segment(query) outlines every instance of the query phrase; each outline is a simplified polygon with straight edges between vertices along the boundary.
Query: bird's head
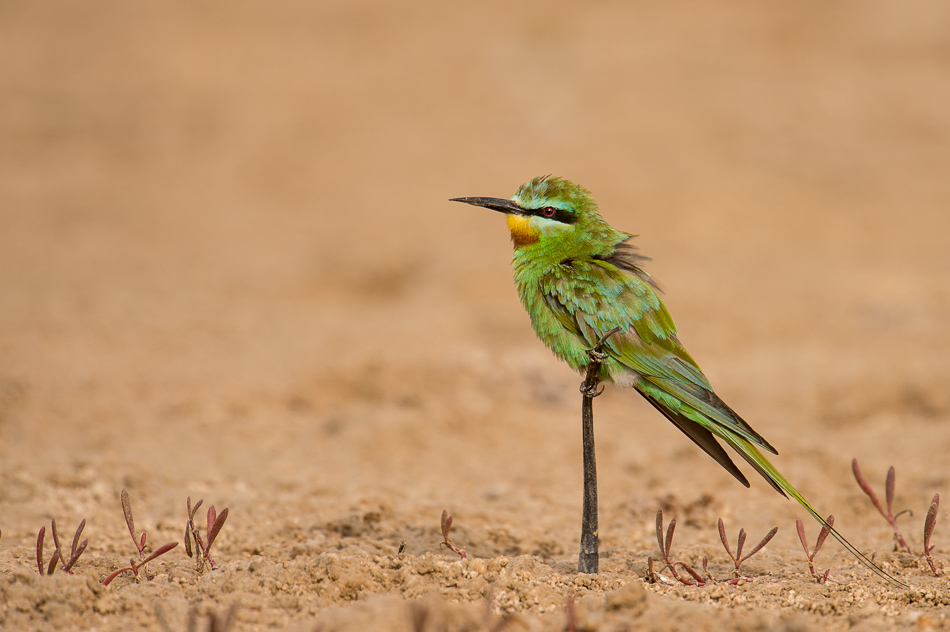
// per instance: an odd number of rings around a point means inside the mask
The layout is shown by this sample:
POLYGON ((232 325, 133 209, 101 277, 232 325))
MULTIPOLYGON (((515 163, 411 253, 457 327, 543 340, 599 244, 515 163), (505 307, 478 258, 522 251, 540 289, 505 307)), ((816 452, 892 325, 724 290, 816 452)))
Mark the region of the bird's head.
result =
POLYGON ((544 252, 564 258, 575 256, 601 254, 631 236, 611 228, 600 216, 596 204, 588 191, 579 185, 557 177, 545 176, 535 178, 519 187, 515 194, 509 199, 478 197, 456 198, 452 200, 486 208, 505 213, 515 249, 536 252, 544 252))

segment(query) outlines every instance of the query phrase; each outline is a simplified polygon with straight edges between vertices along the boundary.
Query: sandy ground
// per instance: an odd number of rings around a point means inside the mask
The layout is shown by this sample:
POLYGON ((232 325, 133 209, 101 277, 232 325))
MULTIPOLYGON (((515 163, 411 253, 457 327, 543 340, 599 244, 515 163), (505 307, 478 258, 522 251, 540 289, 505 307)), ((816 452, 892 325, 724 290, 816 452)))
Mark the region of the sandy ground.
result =
MULTIPOLYGON (((5 629, 184 630, 190 614, 232 616, 234 630, 563 630, 570 596, 578 630, 822 630, 950 627, 948 586, 915 557, 895 552, 889 527, 855 485, 849 465, 856 456, 880 495, 888 465, 897 467, 896 509, 914 509, 899 521, 916 553, 930 497, 949 488, 950 423, 950 6, 943 2, 761 3, 459 3, 288 2, 170 3, 5 1, 0 9, 0 624, 5 629), (510 281, 508 233, 499 215, 446 201, 461 195, 509 196, 521 182, 546 172, 568 177, 592 190, 611 224, 637 234, 685 342, 723 397, 780 450, 776 465, 858 546, 911 588, 889 588, 830 540, 815 560, 834 583, 813 582, 793 524, 803 511, 757 479, 745 490, 634 394, 610 388, 596 403, 600 493, 601 574, 576 574, 581 492, 579 380, 536 341, 510 281), (148 531, 148 548, 183 539, 188 495, 231 513, 212 551, 220 568, 199 573, 180 546, 150 564, 151 581, 123 574, 106 589, 98 583, 135 553, 119 507, 122 488, 130 492, 137 529, 148 531), (724 579, 733 576, 715 526, 722 516, 731 540, 745 527, 751 545, 775 525, 777 538, 742 567, 750 580, 697 587, 645 582, 658 508, 678 520, 673 555, 724 579), (67 542, 81 518, 90 544, 71 575, 38 576, 35 565, 36 532, 53 518, 67 542), (442 509, 454 514, 453 540, 469 553, 465 561, 439 545, 442 509)), ((936 565, 950 573, 950 514, 943 507, 934 536, 936 565)))

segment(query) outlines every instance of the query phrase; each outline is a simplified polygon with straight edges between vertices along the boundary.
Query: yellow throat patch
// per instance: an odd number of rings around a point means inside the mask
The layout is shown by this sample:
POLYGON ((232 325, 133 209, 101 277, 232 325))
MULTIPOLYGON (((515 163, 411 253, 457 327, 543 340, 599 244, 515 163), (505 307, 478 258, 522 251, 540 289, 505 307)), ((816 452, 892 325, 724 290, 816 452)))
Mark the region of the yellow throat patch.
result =
POLYGON ((511 238, 515 247, 528 245, 539 242, 539 238, 537 234, 531 227, 529 223, 530 218, 522 215, 508 214, 506 218, 509 229, 511 233, 511 238))

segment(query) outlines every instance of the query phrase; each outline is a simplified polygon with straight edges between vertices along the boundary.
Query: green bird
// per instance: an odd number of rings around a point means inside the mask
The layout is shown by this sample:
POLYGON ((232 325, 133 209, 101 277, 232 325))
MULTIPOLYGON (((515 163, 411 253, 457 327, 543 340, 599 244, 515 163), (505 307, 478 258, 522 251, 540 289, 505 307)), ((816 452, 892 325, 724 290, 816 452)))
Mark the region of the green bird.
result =
MULTIPOLYGON (((520 299, 530 316, 532 327, 543 343, 574 370, 584 373, 591 360, 589 353, 611 330, 618 329, 604 341, 603 352, 606 356, 599 369, 599 380, 631 387, 747 488, 750 484, 717 439, 723 441, 751 465, 779 494, 796 499, 822 526, 831 527, 793 485, 763 456, 763 451, 777 455, 777 450, 718 396, 696 362, 678 340, 675 324, 659 295, 658 288, 641 266, 650 259, 639 254, 629 242, 634 235, 615 229, 602 219, 589 191, 565 179, 547 176, 536 178, 522 185, 510 199, 466 197, 453 200, 505 213, 514 248, 513 271, 520 299)), ((894 584, 900 585, 834 530, 830 530, 837 540, 871 570, 894 584)))

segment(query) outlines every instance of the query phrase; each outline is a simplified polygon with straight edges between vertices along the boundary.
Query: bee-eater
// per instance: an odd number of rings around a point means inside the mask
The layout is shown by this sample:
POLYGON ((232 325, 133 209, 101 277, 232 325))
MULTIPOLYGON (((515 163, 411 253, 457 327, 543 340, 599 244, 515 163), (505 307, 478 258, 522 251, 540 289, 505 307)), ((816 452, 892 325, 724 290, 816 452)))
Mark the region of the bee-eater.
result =
MULTIPOLYGON (((631 387, 746 487, 750 484, 718 441, 723 441, 751 465, 780 494, 794 498, 822 525, 829 525, 793 485, 768 461, 761 451, 778 454, 772 446, 717 395, 701 369, 679 341, 674 323, 659 295, 657 287, 642 266, 647 259, 628 242, 634 235, 614 229, 602 219, 589 191, 565 179, 547 176, 536 178, 522 185, 510 199, 468 197, 451 199, 505 213, 514 248, 513 269, 518 292, 536 333, 546 346, 573 369, 584 373, 591 360, 589 353, 613 328, 620 328, 603 343, 604 359, 599 370, 599 380, 631 387)), ((832 534, 866 566, 888 580, 898 584, 833 529, 832 534)))

